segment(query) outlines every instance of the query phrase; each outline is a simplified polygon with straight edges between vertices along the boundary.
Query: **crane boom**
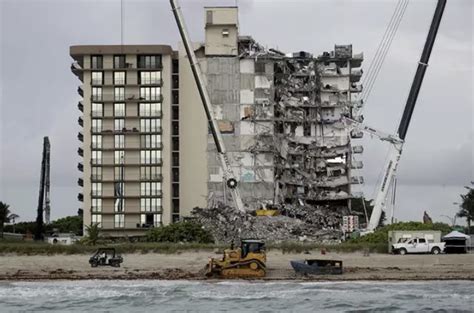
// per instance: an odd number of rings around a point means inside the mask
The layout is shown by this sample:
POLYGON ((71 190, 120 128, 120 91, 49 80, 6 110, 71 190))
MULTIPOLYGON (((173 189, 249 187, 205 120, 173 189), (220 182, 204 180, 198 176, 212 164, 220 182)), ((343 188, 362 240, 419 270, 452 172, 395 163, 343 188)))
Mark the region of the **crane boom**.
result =
POLYGON ((44 137, 43 142, 43 147, 41 168, 40 183, 38 202, 37 214, 35 234, 35 240, 42 240, 44 227, 43 226, 44 222, 43 215, 46 210, 46 222, 49 223, 50 215, 50 196, 49 192, 50 186, 50 143, 48 137, 44 137))
POLYGON ((244 208, 237 182, 232 171, 226 152, 225 146, 216 120, 214 117, 212 106, 208 92, 202 77, 202 73, 187 32, 181 10, 177 3, 177 0, 170 0, 171 7, 187 54, 198 90, 208 121, 209 125, 217 150, 224 174, 225 183, 229 187, 234 202, 237 209, 244 212, 244 208))
POLYGON ((431 53, 436 37, 444 10, 446 4, 446 0, 438 0, 429 31, 420 60, 418 63, 418 67, 412 83, 410 91, 398 130, 397 137, 402 140, 397 143, 392 143, 390 147, 388 160, 385 168, 384 175, 379 187, 372 212, 367 229, 370 232, 376 229, 379 223, 381 215, 385 205, 390 184, 393 182, 402 152, 403 146, 411 119, 428 64, 431 53))

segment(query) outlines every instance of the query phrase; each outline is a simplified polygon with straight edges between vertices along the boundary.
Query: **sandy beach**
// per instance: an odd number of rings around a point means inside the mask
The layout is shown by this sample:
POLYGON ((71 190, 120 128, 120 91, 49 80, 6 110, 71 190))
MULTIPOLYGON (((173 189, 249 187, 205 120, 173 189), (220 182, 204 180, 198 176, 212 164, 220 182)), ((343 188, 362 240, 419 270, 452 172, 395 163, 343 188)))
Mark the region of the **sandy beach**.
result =
MULTIPOLYGON (((323 255, 315 251, 310 254, 283 254, 279 251, 268 251, 267 256, 267 275, 264 280, 288 280, 299 279, 322 280, 467 280, 474 280, 474 254, 460 255, 404 255, 372 254, 365 256, 361 253, 330 253, 323 255), (306 258, 322 258, 343 260, 344 268, 344 275, 303 277, 296 276, 289 263, 290 260, 306 258)), ((176 254, 161 254, 157 253, 141 254, 123 254, 124 262, 120 268, 102 267, 92 269, 88 263, 89 255, 60 255, 44 256, 40 255, 30 256, 8 254, 0 256, 0 280, 32 280, 55 279, 205 279, 203 275, 203 269, 209 257, 220 257, 220 254, 207 251, 190 251, 176 254)))

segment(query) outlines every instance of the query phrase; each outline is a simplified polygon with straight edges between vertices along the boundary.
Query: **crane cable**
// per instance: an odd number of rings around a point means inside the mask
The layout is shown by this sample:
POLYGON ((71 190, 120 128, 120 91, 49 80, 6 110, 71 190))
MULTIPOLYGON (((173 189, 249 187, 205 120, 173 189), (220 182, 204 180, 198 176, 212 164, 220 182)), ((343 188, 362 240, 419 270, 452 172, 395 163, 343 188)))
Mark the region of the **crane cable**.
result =
POLYGON ((399 0, 395 9, 392 15, 389 23, 377 47, 377 49, 367 71, 367 73, 362 79, 362 83, 365 83, 367 80, 372 74, 372 70, 375 64, 379 57, 379 55, 381 51, 382 46, 384 43, 386 39, 390 29, 392 26, 394 20, 399 10, 402 0, 399 0))
POLYGON ((367 102, 382 66, 390 48, 397 31, 400 25, 402 19, 404 15, 409 2, 409 0, 400 0, 395 11, 393 16, 391 22, 387 28, 386 33, 383 38, 378 50, 376 54, 377 59, 374 57, 372 69, 369 68, 369 74, 363 82, 367 84, 365 89, 362 93, 361 98, 366 102, 367 102))
MULTIPOLYGON (((380 42, 376 52, 373 59, 371 63, 367 74, 362 81, 363 84, 368 86, 373 79, 377 70, 381 63, 383 56, 384 52, 391 37, 401 13, 404 4, 406 0, 399 0, 394 12, 383 36, 380 42)), ((365 95, 367 91, 365 89, 363 93, 365 95)))

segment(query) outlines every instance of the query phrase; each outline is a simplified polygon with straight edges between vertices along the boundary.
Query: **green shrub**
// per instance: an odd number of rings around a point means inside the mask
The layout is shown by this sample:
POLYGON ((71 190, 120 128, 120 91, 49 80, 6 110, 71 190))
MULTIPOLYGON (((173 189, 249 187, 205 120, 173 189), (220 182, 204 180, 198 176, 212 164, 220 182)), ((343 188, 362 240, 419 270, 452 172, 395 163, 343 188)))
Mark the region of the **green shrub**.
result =
POLYGON ((170 243, 185 242, 210 243, 214 242, 213 241, 212 235, 199 224, 195 222, 188 221, 184 222, 175 223, 162 227, 152 229, 148 231, 146 235, 147 241, 152 242, 172 242, 170 243))

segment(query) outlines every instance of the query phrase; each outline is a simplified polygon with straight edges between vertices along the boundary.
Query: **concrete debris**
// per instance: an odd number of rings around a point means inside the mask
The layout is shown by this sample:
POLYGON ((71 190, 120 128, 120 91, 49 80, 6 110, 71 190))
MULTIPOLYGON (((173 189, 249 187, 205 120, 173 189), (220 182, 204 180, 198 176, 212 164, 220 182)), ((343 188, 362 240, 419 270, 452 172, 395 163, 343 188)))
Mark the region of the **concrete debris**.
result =
POLYGON ((191 215, 208 230, 210 231, 218 243, 228 243, 239 240, 241 238, 254 238, 263 239, 269 242, 296 241, 303 237, 308 241, 327 242, 334 242, 340 240, 342 233, 341 229, 342 217, 345 212, 344 208, 328 213, 326 207, 303 206, 293 206, 289 205, 280 210, 282 215, 276 216, 254 216, 247 212, 241 212, 226 206, 221 205, 211 208, 194 208, 191 215))

